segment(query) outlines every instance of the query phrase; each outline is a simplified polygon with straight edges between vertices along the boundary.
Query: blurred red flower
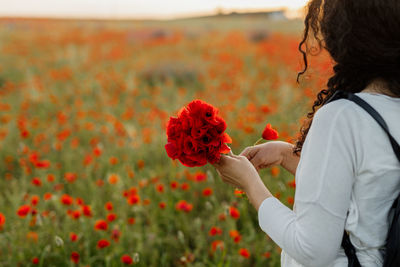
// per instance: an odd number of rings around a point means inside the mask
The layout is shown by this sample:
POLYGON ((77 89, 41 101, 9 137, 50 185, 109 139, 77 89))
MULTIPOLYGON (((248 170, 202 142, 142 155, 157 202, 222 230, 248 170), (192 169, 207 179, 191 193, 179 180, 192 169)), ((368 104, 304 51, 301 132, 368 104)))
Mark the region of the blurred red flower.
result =
POLYGON ((177 118, 170 117, 167 126, 167 132, 168 142, 165 146, 168 156, 173 159, 178 159, 183 165, 188 167, 203 166, 208 162, 215 163, 219 161, 221 153, 228 153, 230 150, 226 143, 231 143, 232 141, 228 134, 224 133, 226 126, 225 121, 217 115, 218 111, 215 107, 200 100, 194 100, 180 111, 177 118))
POLYGON ((2 229, 2 228, 5 223, 6 219, 4 215, 2 214, 4 213, 0 213, 0 229, 2 229))
POLYGON ((41 178, 36 177, 32 178, 32 181, 31 181, 33 185, 37 186, 41 186, 42 184, 41 180, 39 179, 41 178))
POLYGON ((102 230, 106 231, 108 228, 108 223, 104 220, 99 220, 97 221, 96 222, 94 228, 96 230, 102 230))
POLYGON ((165 192, 164 191, 164 185, 162 184, 157 184, 156 186, 156 190, 161 193, 165 192))
POLYGON ((44 200, 50 200, 52 196, 52 194, 48 192, 43 195, 44 200))
POLYGON ((31 198, 31 204, 32 206, 36 206, 38 203, 40 199, 41 198, 37 195, 33 195, 31 198))
POLYGON ((271 253, 269 252, 265 252, 264 254, 263 252, 263 257, 264 257, 268 259, 271 257, 271 253))
POLYGON ((97 247, 100 249, 107 247, 111 244, 110 243, 108 240, 102 239, 97 242, 97 247))
POLYGON ((64 179, 69 183, 73 183, 77 178, 77 174, 75 173, 68 172, 64 174, 64 179))
POLYGON ((235 243, 239 243, 241 239, 241 235, 240 235, 239 231, 235 230, 230 230, 229 234, 231 238, 232 238, 235 243))
POLYGON ((240 213, 239 210, 232 206, 231 206, 229 210, 230 216, 235 219, 238 219, 240 217, 240 213))
POLYGON ((73 202, 73 198, 67 194, 64 194, 62 195, 60 200, 62 204, 67 205, 71 205, 73 202))
POLYGON ((125 254, 121 256, 121 262, 127 265, 131 265, 133 262, 133 260, 129 255, 125 254))
POLYGON ((239 255, 240 255, 245 258, 249 258, 250 257, 250 253, 247 249, 243 248, 239 249, 239 255))
POLYGON ((272 125, 268 123, 265 128, 262 134, 262 138, 266 140, 274 140, 278 139, 279 135, 277 131, 270 126, 272 125))
POLYGON ((73 242, 77 241, 78 237, 79 236, 75 233, 71 232, 69 236, 71 241, 72 242, 73 242))
POLYGON ((71 254, 70 258, 72 262, 76 263, 77 264, 79 262, 80 256, 78 252, 74 251, 71 253, 71 254))
POLYGON ((224 242, 221 240, 216 240, 212 242, 211 245, 212 250, 214 253, 217 249, 224 250, 224 242))
POLYGON ((114 221, 116 218, 117 217, 116 214, 112 213, 111 213, 107 215, 107 220, 110 222, 114 221))
POLYGON ((33 259, 32 257, 32 264, 36 265, 39 264, 39 258, 38 257, 34 257, 33 259))
POLYGON ((111 234, 111 238, 114 242, 118 242, 119 238, 120 238, 121 232, 117 229, 113 229, 111 234))
POLYGON ((189 203, 184 200, 180 200, 177 204, 176 202, 176 209, 182 211, 189 212, 193 209, 193 205, 189 203))
POLYGON ((218 227, 214 226, 212 227, 211 228, 209 232, 209 235, 212 236, 218 235, 222 234, 222 229, 218 227))
POLYGON ((212 195, 213 191, 212 192, 212 188, 205 188, 202 193, 204 197, 205 196, 209 196, 212 195))
POLYGON ((17 215, 21 217, 25 217, 29 212, 31 208, 30 207, 29 205, 22 205, 17 211, 17 215))
POLYGON ((131 205, 138 204, 140 201, 140 196, 135 194, 136 195, 130 195, 127 200, 128 204, 131 205))
POLYGON ((172 181, 170 184, 171 189, 177 189, 175 188, 179 187, 179 185, 177 181, 172 181))
POLYGON ((202 172, 197 172, 195 175, 195 181, 198 182, 202 182, 207 180, 207 176, 206 173, 202 172))
POLYGON ((83 216, 89 217, 93 216, 92 215, 91 207, 88 205, 85 205, 81 206, 83 214, 85 215, 83 216))
POLYGON ((107 202, 105 205, 105 209, 109 211, 112 211, 113 210, 113 206, 112 202, 107 202))
POLYGON ((181 184, 181 188, 184 192, 185 191, 189 190, 190 186, 188 183, 183 183, 181 184))

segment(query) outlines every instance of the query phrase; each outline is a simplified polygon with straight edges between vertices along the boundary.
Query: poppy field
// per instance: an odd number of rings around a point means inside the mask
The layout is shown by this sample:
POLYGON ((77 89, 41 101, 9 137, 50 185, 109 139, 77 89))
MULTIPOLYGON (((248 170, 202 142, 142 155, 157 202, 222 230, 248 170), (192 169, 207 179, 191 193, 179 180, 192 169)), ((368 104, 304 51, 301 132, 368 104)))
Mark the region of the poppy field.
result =
MULTIPOLYGON (((330 59, 323 53, 310 59, 310 70, 296 83, 297 72, 302 69, 302 57, 298 50, 302 26, 302 21, 273 21, 250 17, 238 20, 229 18, 171 21, 96 21, 4 19, 0 21, 0 266, 245 266, 280 266, 280 248, 258 227, 257 212, 237 190, 221 181, 212 165, 190 168, 168 157, 165 148, 167 142, 166 127, 169 118, 194 99, 200 99, 215 106, 227 125, 226 131, 232 139, 230 146, 236 155, 259 139, 267 122, 279 132, 279 140, 294 142, 306 113, 311 107, 317 92, 323 88, 331 66, 330 59)), ((294 201, 295 183, 294 176, 278 166, 260 171, 260 175, 270 191, 291 209, 294 201)))

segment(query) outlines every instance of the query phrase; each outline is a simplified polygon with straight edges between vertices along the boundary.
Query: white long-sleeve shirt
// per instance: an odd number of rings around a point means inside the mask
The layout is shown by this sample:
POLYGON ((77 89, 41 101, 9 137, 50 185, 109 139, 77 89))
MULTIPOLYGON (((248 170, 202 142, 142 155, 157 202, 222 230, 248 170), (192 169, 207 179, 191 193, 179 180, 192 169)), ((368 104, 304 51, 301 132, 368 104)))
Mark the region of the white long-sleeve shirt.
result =
MULTIPOLYGON (((340 99, 325 105, 316 112, 313 122, 303 147, 295 178, 296 183, 295 202, 293 211, 287 207, 274 197, 267 198, 262 203, 258 212, 259 226, 282 248, 281 265, 285 267, 302 266, 335 266, 348 267, 347 258, 341 245, 344 228, 350 233, 350 240, 355 247, 360 264, 364 267, 383 265, 383 257, 380 250, 384 245, 388 229, 388 212, 394 200, 400 192, 400 164, 395 156, 387 135, 368 113, 350 100, 340 99)), ((376 109, 385 120, 393 137, 400 143, 400 99, 382 95, 362 92, 356 94, 376 109)))

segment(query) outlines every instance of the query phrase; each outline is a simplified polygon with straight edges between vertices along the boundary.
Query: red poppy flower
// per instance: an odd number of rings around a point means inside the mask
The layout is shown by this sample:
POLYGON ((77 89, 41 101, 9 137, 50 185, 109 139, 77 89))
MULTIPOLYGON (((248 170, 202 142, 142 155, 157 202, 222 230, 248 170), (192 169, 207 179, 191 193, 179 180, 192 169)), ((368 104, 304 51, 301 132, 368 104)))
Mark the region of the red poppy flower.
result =
POLYGON ((32 264, 36 265, 39 264, 39 258, 38 257, 34 257, 33 259, 32 257, 32 264))
POLYGON ((108 240, 102 239, 97 242, 97 247, 100 249, 102 249, 109 246, 110 244, 110 242, 108 240))
POLYGON ((214 253, 217 249, 224 250, 224 242, 221 240, 216 240, 211 243, 211 248, 214 253))
POLYGON ((80 256, 78 252, 74 251, 75 252, 72 252, 70 257, 71 261, 72 261, 77 264, 79 262, 80 256))
POLYGON ((179 185, 177 181, 172 181, 170 184, 171 189, 176 189, 179 185))
POLYGON ((96 146, 93 150, 93 154, 97 157, 101 155, 102 153, 102 152, 101 148, 100 148, 96 146))
POLYGON ((229 212, 231 217, 235 219, 238 219, 240 217, 240 213, 239 210, 234 207, 230 207, 229 212))
POLYGON ((279 135, 277 131, 271 127, 271 124, 267 124, 262 134, 262 138, 266 140, 274 140, 278 139, 279 135))
POLYGON ((292 180, 288 182, 287 183, 288 186, 293 188, 297 188, 296 187, 295 179, 292 180))
POLYGON ((197 172, 195 175, 195 181, 198 182, 202 182, 207 180, 207 176, 206 173, 201 172, 197 172))
POLYGON ((162 184, 157 184, 156 186, 156 190, 161 193, 165 192, 164 191, 164 185, 162 184))
POLYGON ((76 211, 72 211, 71 214, 71 218, 75 219, 79 219, 81 215, 81 214, 80 210, 74 210, 76 211))
POLYGON ((70 196, 66 194, 63 194, 60 200, 62 204, 67 205, 71 205, 73 202, 73 198, 70 196))
POLYGON ((131 265, 133 262, 132 256, 131 258, 129 255, 125 254, 121 256, 121 262, 127 265, 131 265))
POLYGON ((218 227, 213 226, 210 230, 209 233, 210 236, 213 236, 222 234, 222 229, 218 227))
POLYGON ((250 253, 247 249, 243 248, 239 249, 239 255, 240 255, 245 258, 249 258, 250 257, 250 253))
POLYGON ((185 191, 189 190, 190 186, 188 183, 182 183, 181 185, 181 189, 185 191))
POLYGON ((0 214, 0 229, 2 229, 3 225, 4 225, 6 220, 5 216, 1 213, 0 214))
POLYGON ((180 200, 177 204, 176 202, 175 208, 178 210, 182 211, 189 212, 193 209, 193 205, 189 203, 184 200, 180 200))
POLYGON ((194 100, 180 111, 177 118, 170 117, 167 126, 167 132, 168 142, 165 146, 168 156, 173 159, 177 159, 185 166, 191 167, 204 165, 208 162, 215 163, 219 161, 221 153, 228 153, 230 150, 226 143, 231 143, 232 141, 228 134, 225 133, 226 125, 225 121, 217 115, 218 111, 215 107, 200 100, 194 100))
POLYGON ((213 191, 212 192, 212 188, 205 188, 202 193, 204 197, 205 196, 209 196, 212 195, 213 191))
POLYGON ((79 236, 75 233, 71 232, 69 236, 71 241, 72 242, 73 242, 77 241, 78 237, 79 236))
POLYGON ((271 257, 271 253, 269 252, 265 252, 264 254, 263 252, 263 257, 264 257, 268 259, 271 257))
POLYGON ((112 211, 113 210, 113 206, 112 202, 107 202, 105 205, 105 209, 109 211, 112 211))
POLYGON ((25 217, 29 212, 31 208, 30 207, 29 205, 23 205, 18 209, 17 214, 17 215, 21 217, 25 217))
POLYGON ((231 230, 229 233, 230 237, 232 238, 235 243, 239 243, 241 239, 241 235, 240 235, 239 231, 235 230, 231 230))
POLYGON ((121 233, 118 229, 113 229, 111 235, 111 239, 115 241, 115 242, 119 242, 118 241, 120 237, 121 233))
POLYGON ((89 205, 85 205, 81 206, 83 214, 84 214, 84 216, 88 217, 92 217, 92 213, 91 208, 89 205))
POLYGON ((38 203, 40 199, 41 198, 37 195, 33 195, 31 198, 31 204, 32 206, 36 206, 38 203))
POLYGON ((138 204, 140 201, 140 196, 138 195, 130 195, 127 200, 128 204, 131 205, 138 204))
POLYGON ((117 217, 116 214, 112 213, 111 213, 107 215, 107 220, 110 222, 114 221, 116 218, 117 217))
POLYGON ((95 230, 102 230, 106 231, 108 228, 108 223, 104 220, 98 220, 97 222, 96 220, 95 227, 94 225, 95 230))
POLYGON ((46 193, 45 193, 43 197, 45 201, 46 200, 50 200, 52 196, 52 194, 48 192, 46 193))
POLYGON ((77 174, 75 173, 71 173, 69 172, 64 174, 64 179, 69 183, 73 183, 77 178, 77 174))
POLYGON ((41 186, 42 184, 41 179, 37 177, 36 177, 32 178, 32 179, 31 183, 36 186, 41 186))

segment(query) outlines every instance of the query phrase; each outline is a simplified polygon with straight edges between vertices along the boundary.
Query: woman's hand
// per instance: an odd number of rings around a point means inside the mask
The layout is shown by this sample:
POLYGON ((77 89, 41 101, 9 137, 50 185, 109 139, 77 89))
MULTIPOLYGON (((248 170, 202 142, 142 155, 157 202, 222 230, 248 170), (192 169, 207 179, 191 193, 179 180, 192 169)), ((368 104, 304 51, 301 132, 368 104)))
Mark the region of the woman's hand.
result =
POLYGON ((293 153, 293 145, 289 143, 280 141, 272 141, 258 145, 245 148, 240 155, 246 157, 253 165, 257 171, 263 168, 267 168, 276 165, 280 165, 286 169, 293 174, 295 174, 300 157, 294 154, 293 153))
POLYGON ((227 155, 221 155, 220 161, 214 165, 218 173, 221 177, 223 181, 241 189, 245 190, 253 180, 260 179, 260 177, 257 171, 251 163, 246 157, 242 156, 236 156, 231 152, 227 155))
POLYGON ((257 210, 261 204, 263 200, 273 195, 269 191, 265 186, 260 177, 257 171, 251 163, 246 157, 242 156, 236 156, 231 151, 229 155, 221 155, 221 159, 218 163, 214 164, 214 166, 224 182, 232 185, 241 189, 245 191, 250 201, 257 210))

